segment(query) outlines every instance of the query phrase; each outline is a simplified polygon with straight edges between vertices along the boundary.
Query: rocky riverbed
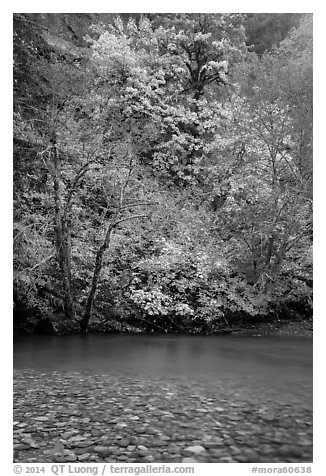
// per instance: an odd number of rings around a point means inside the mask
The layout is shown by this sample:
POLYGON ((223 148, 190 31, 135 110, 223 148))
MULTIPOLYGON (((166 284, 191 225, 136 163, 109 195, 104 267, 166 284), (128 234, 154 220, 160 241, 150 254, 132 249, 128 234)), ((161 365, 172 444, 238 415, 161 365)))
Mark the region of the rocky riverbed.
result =
POLYGON ((95 375, 82 372, 17 369, 14 373, 14 462, 168 462, 172 463, 187 462, 237 463, 246 462, 312 462, 312 406, 299 398, 281 398, 261 389, 241 388, 231 380, 212 381, 206 378, 192 380, 188 378, 122 375, 118 374, 95 375))

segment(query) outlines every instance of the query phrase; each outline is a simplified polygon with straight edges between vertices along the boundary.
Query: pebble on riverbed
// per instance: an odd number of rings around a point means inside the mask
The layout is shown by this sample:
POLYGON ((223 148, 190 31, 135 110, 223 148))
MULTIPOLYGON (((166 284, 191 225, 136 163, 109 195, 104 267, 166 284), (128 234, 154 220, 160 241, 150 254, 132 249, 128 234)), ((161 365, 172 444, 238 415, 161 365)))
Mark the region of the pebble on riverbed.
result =
POLYGON ((90 375, 78 372, 58 372, 48 373, 31 370, 18 370, 14 374, 14 462, 38 461, 43 462, 101 462, 105 461, 197 463, 206 462, 312 462, 312 412, 309 404, 302 404, 299 397, 295 400, 281 401, 261 391, 243 392, 240 397, 234 384, 229 381, 191 381, 179 378, 153 378, 113 375, 90 375))

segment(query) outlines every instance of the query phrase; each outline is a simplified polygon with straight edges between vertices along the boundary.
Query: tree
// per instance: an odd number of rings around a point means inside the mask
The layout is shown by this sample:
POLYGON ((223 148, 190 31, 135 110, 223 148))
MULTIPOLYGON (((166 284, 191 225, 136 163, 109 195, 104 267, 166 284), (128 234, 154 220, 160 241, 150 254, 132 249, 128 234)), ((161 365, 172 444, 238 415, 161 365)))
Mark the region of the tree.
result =
MULTIPOLYGON (((46 196, 50 221, 53 225, 48 228, 48 239, 54 244, 55 252, 50 254, 56 258, 59 272, 59 281, 61 285, 64 315, 68 319, 73 319, 74 313, 71 268, 72 207, 77 190, 85 175, 100 158, 97 149, 102 137, 90 133, 95 131, 91 123, 91 117, 78 116, 88 85, 87 73, 82 63, 83 57, 78 56, 74 50, 66 51, 63 59, 59 56, 60 44, 57 49, 48 50, 47 62, 37 60, 39 55, 27 57, 27 69, 31 78, 35 78, 35 82, 28 80, 27 89, 18 88, 15 113, 15 129, 18 165, 16 169, 18 186, 22 178, 20 163, 25 143, 36 156, 28 166, 29 175, 36 183, 34 187, 28 186, 24 196, 31 205, 31 210, 16 210, 18 214, 22 211, 28 221, 35 222, 35 199, 39 194, 39 189, 43 189, 43 200, 46 196), (36 99, 34 95, 34 83, 38 89, 36 99), (39 174, 39 167, 42 171, 42 175, 39 174), (39 95, 41 100, 37 101, 39 95)), ((26 60, 19 56, 24 63, 17 62, 15 70, 17 74, 17 84, 21 86, 20 73, 26 60)), ((35 47, 33 41, 27 44, 21 41, 23 46, 34 54, 35 47)), ((28 25, 32 22, 27 18, 23 17, 24 22, 28 25)), ((38 37, 42 38, 42 34, 38 31, 38 37)), ((17 187, 16 191, 21 192, 21 188, 17 187)))
POLYGON ((245 45, 244 16, 231 14, 142 15, 125 21, 117 17, 111 25, 93 27, 85 49, 52 38, 50 44, 30 16, 19 16, 16 39, 15 156, 15 293, 41 315, 48 310, 61 308, 65 317, 85 332, 93 314, 95 322, 116 308, 149 329, 207 329, 227 323, 236 315, 266 315, 287 300, 309 301, 312 185, 312 116, 311 19, 308 15, 276 48, 260 56, 248 53, 245 45), (25 71, 29 79, 24 83, 25 71))
POLYGON ((55 139, 48 119, 51 109, 49 102, 53 98, 53 111, 55 107, 55 101, 52 89, 53 84, 49 80, 52 67, 50 63, 53 51, 44 40, 41 29, 31 21, 28 15, 18 15, 14 17, 15 24, 14 37, 14 142, 15 200, 16 204, 15 213, 15 220, 18 233, 15 236, 15 246, 19 247, 16 264, 18 269, 16 276, 16 286, 20 289, 22 282, 33 284, 34 290, 40 282, 40 278, 33 280, 34 270, 40 271, 42 267, 55 257, 51 245, 52 241, 49 224, 52 220, 52 212, 46 184, 49 171, 44 163, 44 156, 45 150, 49 158, 52 150, 52 158, 55 164, 54 145, 55 139), (33 249, 33 260, 25 269, 21 259, 21 247, 28 245, 33 249), (45 245, 50 256, 44 257, 41 244, 45 245), (37 229, 42 230, 43 236, 36 240, 37 229))
MULTIPOLYGON (((147 214, 143 213, 135 213, 134 210, 140 209, 142 210, 148 206, 154 204, 144 194, 143 188, 137 178, 137 172, 139 173, 139 167, 137 171, 137 161, 133 155, 132 151, 127 149, 127 162, 125 165, 120 159, 118 163, 119 170, 118 183, 115 191, 115 195, 107 198, 107 206, 103 213, 104 231, 102 241, 96 252, 94 269, 91 283, 86 302, 85 312, 83 318, 80 322, 80 327, 82 332, 86 332, 91 315, 92 306, 97 289, 104 261, 105 252, 109 249, 112 235, 117 228, 123 223, 134 220, 138 220, 142 218, 146 218, 147 214), (116 204, 111 203, 114 199, 118 200, 116 204), (136 169, 136 175, 133 173, 136 169)), ((111 170, 114 164, 110 163, 111 170)))
MULTIPOLYGON (((236 258, 239 269, 253 285, 258 286, 264 294, 280 286, 283 271, 289 266, 289 259, 300 263, 300 256, 310 245, 312 227, 311 218, 311 133, 312 129, 311 76, 311 43, 308 31, 309 18, 282 43, 279 48, 258 58, 254 56, 252 62, 240 66, 239 87, 225 113, 230 118, 227 136, 216 138, 215 150, 229 158, 230 173, 227 182, 228 188, 223 206, 219 211, 217 221, 234 243, 234 252, 243 254, 241 259, 236 258), (306 122, 300 121, 297 109, 303 112, 306 122), (293 49, 294 41, 302 45, 293 49), (241 243, 247 247, 247 254, 241 243)), ((290 288, 283 285, 283 291, 290 288)))
POLYGON ((247 45, 253 47, 253 50, 256 54, 260 55, 267 51, 271 50, 275 46, 279 46, 280 42, 284 40, 291 29, 298 27, 302 14, 294 13, 253 13, 247 14, 247 18, 245 25, 247 40, 247 45))
POLYGON ((202 122, 206 116, 212 116, 212 109, 217 108, 216 92, 221 95, 221 87, 227 95, 226 86, 232 74, 233 65, 242 58, 245 52, 244 31, 241 27, 242 15, 174 15, 155 22, 158 28, 154 28, 146 17, 137 24, 131 19, 125 26, 120 19, 106 31, 97 29, 101 36, 92 42, 93 51, 106 82, 110 87, 108 94, 113 95, 118 89, 121 98, 115 109, 115 114, 133 134, 141 135, 142 141, 136 140, 141 146, 141 154, 145 163, 153 168, 157 175, 181 185, 195 180, 201 160, 203 143, 209 139, 209 132, 202 127, 202 122), (213 102, 213 106, 208 105, 209 101, 213 102))

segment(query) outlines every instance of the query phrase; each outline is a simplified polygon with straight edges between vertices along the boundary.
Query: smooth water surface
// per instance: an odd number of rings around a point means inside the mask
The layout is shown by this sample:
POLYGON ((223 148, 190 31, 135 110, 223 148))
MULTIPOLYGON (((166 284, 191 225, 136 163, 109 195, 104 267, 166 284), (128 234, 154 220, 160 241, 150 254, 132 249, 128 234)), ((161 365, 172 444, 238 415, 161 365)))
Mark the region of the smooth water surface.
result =
POLYGON ((42 370, 46 372, 56 371, 84 371, 96 374, 120 374, 140 376, 144 374, 170 378, 203 379, 215 384, 228 381, 241 393, 250 391, 258 394, 279 395, 285 400, 297 400, 312 406, 312 339, 306 338, 266 337, 268 338, 223 336, 173 336, 79 335, 62 337, 54 336, 19 336, 14 339, 14 368, 42 370))

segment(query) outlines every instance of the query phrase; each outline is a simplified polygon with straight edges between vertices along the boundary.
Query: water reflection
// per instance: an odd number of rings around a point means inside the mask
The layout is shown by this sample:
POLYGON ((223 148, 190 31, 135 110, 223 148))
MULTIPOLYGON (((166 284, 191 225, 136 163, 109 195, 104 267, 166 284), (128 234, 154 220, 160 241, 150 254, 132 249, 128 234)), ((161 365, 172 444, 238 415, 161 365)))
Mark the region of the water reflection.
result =
POLYGON ((17 336, 14 341, 14 368, 31 368, 50 371, 57 370, 82 370, 97 373, 120 373, 136 375, 148 374, 185 377, 189 379, 207 378, 211 381, 230 380, 241 388, 257 389, 257 393, 264 389, 304 399, 311 404, 312 398, 312 339, 288 338, 267 338, 220 336, 209 337, 193 336, 137 336, 80 335, 67 337, 47 336, 17 336))

